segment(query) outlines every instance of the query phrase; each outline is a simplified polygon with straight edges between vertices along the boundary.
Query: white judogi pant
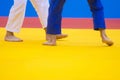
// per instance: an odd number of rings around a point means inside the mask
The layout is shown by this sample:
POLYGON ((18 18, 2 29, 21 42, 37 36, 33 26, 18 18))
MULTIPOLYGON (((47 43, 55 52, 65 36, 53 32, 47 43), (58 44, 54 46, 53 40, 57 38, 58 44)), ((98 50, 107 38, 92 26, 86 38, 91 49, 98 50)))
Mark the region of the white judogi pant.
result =
MULTIPOLYGON (((27 0, 14 0, 14 3, 12 7, 11 8, 7 24, 6 25, 6 30, 8 31, 15 32, 19 32, 21 27, 22 26, 25 15, 26 8, 27 0)), ((30 1, 35 9, 41 22, 43 28, 47 27, 47 23, 48 13, 49 4, 49 0, 30 0, 30 1)))

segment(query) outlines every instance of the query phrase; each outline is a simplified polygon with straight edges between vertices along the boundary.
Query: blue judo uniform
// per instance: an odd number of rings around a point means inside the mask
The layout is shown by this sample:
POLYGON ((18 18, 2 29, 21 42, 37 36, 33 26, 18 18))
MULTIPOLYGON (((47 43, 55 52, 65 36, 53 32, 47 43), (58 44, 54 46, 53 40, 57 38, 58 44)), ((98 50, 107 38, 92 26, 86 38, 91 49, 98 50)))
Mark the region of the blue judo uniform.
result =
MULTIPOLYGON (((61 34, 61 27, 62 13, 63 8, 65 1, 66 0, 50 0, 50 5, 49 10, 48 21, 47 30, 47 34, 51 34, 56 35, 57 34, 61 34)), ((94 28, 95 30, 104 29, 106 28, 105 23, 104 16, 103 7, 101 1, 102 0, 88 0, 88 2, 90 9, 92 13, 93 19, 94 28)))

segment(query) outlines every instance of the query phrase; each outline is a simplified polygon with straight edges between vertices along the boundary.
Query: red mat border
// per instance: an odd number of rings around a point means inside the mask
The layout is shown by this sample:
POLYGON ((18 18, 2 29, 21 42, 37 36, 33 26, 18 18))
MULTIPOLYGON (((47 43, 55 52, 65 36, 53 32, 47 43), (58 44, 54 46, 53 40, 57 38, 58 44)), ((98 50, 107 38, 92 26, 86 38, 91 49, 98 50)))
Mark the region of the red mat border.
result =
MULTIPOLYGON (((93 23, 92 25, 93 21, 92 23, 92 18, 63 18, 62 24, 62 28, 68 28, 83 29, 89 29, 93 28, 93 23)), ((25 17, 23 25, 23 28, 41 28, 41 25, 39 19, 36 17, 25 17)), ((108 29, 120 29, 120 18, 107 18, 105 19, 106 23, 108 29)), ((0 17, 0 25, 1 27, 5 27, 6 23, 7 23, 8 17, 0 17)))

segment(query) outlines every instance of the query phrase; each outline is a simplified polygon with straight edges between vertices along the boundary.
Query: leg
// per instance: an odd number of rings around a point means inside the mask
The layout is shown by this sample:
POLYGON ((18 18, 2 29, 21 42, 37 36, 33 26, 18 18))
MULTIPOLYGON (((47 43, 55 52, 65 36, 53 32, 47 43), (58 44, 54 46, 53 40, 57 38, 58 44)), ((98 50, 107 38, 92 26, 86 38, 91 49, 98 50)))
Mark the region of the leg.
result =
POLYGON ((21 42, 22 40, 14 36, 14 32, 19 32, 23 22, 25 13, 25 9, 27 1, 28 0, 14 0, 14 3, 12 7, 11 8, 8 20, 6 27, 7 32, 6 30, 5 42, 6 41, 17 42, 21 42))
MULTIPOLYGON (((35 9, 41 22, 43 29, 44 27, 45 33, 47 29, 46 30, 47 25, 48 13, 49 4, 48 0, 31 0, 31 2, 35 9)), ((67 35, 65 34, 58 34, 57 36, 56 34, 56 39, 61 39, 67 37, 67 35)), ((47 36, 46 39, 47 41, 47 36)))
POLYGON ((56 45, 56 36, 57 34, 61 34, 61 25, 62 15, 62 11, 65 0, 51 0, 50 4, 49 13, 48 20, 47 33, 48 41, 43 44, 46 45, 56 45))
POLYGON ((107 36, 105 31, 106 27, 104 17, 104 13, 102 4, 100 0, 88 0, 89 5, 93 16, 94 29, 97 30, 99 30, 101 35, 102 41, 103 42, 107 44, 109 46, 113 45, 113 43, 107 36))
POLYGON ((43 28, 46 28, 47 27, 47 23, 48 13, 49 4, 48 0, 30 0, 37 13, 43 28))

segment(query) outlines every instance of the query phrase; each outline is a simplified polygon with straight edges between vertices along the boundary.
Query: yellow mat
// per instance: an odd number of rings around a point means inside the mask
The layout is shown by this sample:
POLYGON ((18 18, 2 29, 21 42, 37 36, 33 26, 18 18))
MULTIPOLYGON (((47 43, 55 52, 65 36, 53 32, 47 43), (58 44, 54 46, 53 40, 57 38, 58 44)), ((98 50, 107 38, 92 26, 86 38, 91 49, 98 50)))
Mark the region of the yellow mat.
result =
POLYGON ((0 29, 0 80, 120 80, 120 30, 118 29, 115 30, 111 29, 107 30, 107 33, 109 37, 113 40, 115 44, 113 46, 109 47, 102 43, 98 32, 91 29, 63 29, 63 33, 65 33, 69 34, 69 38, 62 39, 57 41, 57 46, 43 46, 42 43, 45 42, 45 34, 43 30, 38 28, 34 29, 27 28, 22 28, 20 33, 18 33, 14 34, 18 37, 22 38, 25 42, 6 42, 4 41, 5 29, 1 28, 0 29))

